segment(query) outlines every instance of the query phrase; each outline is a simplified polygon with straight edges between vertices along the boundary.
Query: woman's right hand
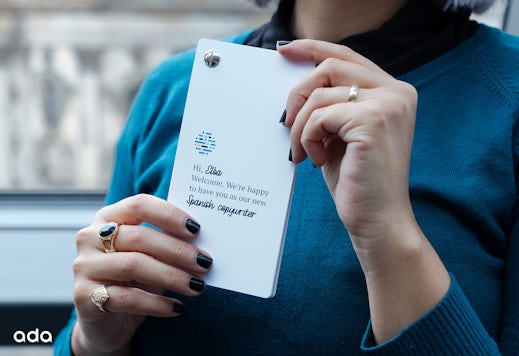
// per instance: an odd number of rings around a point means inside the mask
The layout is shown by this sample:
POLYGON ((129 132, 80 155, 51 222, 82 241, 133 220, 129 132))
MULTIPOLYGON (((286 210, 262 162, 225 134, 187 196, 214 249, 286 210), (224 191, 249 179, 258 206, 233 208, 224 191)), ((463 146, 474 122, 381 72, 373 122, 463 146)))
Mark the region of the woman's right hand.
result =
POLYGON ((72 348, 75 355, 110 353, 123 353, 128 350, 129 343, 134 333, 147 316, 166 317, 175 317, 183 310, 184 304, 178 300, 161 295, 166 289, 188 296, 196 296, 200 294, 205 285, 201 276, 210 269, 212 260, 206 252, 200 250, 189 242, 196 236, 200 226, 188 215, 178 208, 163 200, 153 196, 141 194, 124 199, 117 203, 105 207, 98 211, 92 224, 77 233, 77 242, 78 256, 73 265, 75 281, 74 294, 74 302, 77 312, 77 319, 72 338, 72 348), (120 224, 114 243, 115 253, 106 253, 102 242, 98 237, 99 229, 110 221, 120 224), (91 291, 104 285, 110 298, 103 305, 106 312, 101 311, 91 300, 89 295, 91 291), (162 229, 162 232, 142 225, 148 223, 162 229))

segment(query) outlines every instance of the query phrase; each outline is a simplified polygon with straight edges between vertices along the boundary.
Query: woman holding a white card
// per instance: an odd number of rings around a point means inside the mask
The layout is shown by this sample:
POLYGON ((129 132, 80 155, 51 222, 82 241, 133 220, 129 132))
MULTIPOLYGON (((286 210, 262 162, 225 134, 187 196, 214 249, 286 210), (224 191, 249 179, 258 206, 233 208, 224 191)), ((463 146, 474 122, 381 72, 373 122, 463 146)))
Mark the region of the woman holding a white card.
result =
MULTIPOLYGON (((282 57, 294 62, 310 61, 318 65, 290 91, 280 122, 290 129, 290 152, 279 152, 298 166, 276 297, 263 299, 205 286, 204 276, 219 264, 210 252, 196 247, 196 239, 205 223, 165 201, 172 167, 194 55, 193 50, 171 58, 151 73, 138 96, 118 148, 113 182, 107 199, 110 204, 98 212, 92 225, 77 234, 79 256, 74 265, 76 312, 56 343, 56 354, 169 354, 355 354, 366 352, 385 354, 515 354, 519 343, 519 220, 516 182, 519 169, 519 40, 468 19, 472 11, 484 11, 493 1, 389 0, 296 1, 282 0, 270 23, 229 40, 235 43, 277 50, 282 57)), ((254 259, 254 251, 243 251, 243 259, 254 259)), ((193 204, 210 204, 192 199, 193 204)))

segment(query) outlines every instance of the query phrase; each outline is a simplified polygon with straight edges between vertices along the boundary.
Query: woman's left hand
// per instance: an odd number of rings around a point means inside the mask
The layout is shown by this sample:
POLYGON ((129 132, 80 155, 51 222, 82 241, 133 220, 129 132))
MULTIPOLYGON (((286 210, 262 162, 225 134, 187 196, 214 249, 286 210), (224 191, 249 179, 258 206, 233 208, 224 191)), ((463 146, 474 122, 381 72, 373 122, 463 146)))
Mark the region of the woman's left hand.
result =
POLYGON ((308 156, 315 166, 322 167, 326 182, 337 207, 338 214, 350 233, 354 243, 361 238, 366 243, 369 238, 387 234, 389 227, 412 217, 412 210, 409 202, 408 181, 410 155, 414 129, 417 100, 416 90, 409 84, 395 79, 369 60, 344 46, 313 40, 298 40, 277 49, 287 59, 313 61, 319 66, 290 92, 286 108, 287 112, 285 125, 291 128, 291 146, 292 160, 297 164, 308 156), (359 86, 358 95, 355 100, 348 101, 351 86, 359 86))
POLYGON ((335 203, 338 214, 348 231, 366 279, 373 333, 378 344, 389 340, 433 308, 446 294, 450 284, 450 277, 441 260, 422 232, 413 214, 409 196, 408 181, 410 157, 414 131, 417 102, 417 92, 411 85, 395 79, 370 61, 344 46, 313 40, 298 40, 277 49, 287 59, 313 61, 319 66, 291 90, 287 103, 285 125, 291 128, 291 157, 298 164, 308 156, 317 167, 322 167, 324 177, 335 203), (351 86, 359 87, 358 96, 352 100, 351 86))

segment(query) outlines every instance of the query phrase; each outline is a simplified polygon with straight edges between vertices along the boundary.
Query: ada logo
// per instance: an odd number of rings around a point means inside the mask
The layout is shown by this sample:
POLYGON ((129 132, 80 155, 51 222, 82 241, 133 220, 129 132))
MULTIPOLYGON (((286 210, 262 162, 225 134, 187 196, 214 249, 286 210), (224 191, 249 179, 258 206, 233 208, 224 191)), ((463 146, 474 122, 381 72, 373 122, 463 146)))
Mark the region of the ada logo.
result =
POLYGON ((19 344, 27 343, 52 343, 53 339, 52 335, 49 331, 45 330, 40 332, 40 331, 37 327, 36 329, 26 332, 19 330, 14 333, 13 336, 14 341, 19 344))

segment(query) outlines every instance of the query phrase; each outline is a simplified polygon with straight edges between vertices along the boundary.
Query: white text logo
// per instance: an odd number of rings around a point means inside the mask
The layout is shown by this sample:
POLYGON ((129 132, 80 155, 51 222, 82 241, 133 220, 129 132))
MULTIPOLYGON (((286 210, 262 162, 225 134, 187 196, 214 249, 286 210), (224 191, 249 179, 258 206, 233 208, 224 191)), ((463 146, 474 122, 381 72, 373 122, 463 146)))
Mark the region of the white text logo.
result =
POLYGON ((44 343, 52 343, 53 339, 52 335, 49 331, 45 330, 41 331, 37 328, 26 333, 26 332, 19 330, 13 334, 13 338, 16 343, 44 343))

